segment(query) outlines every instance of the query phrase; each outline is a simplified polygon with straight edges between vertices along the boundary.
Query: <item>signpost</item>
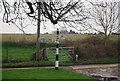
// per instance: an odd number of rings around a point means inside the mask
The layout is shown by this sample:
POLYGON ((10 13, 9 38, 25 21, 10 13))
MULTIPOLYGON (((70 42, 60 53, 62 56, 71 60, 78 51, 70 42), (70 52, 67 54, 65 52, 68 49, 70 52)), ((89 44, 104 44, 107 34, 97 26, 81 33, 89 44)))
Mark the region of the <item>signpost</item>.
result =
POLYGON ((56 38, 39 38, 39 41, 42 42, 52 42, 50 43, 55 42, 56 42, 56 38))
POLYGON ((56 56, 55 69, 58 70, 59 66, 59 36, 60 38, 59 33, 59 29, 57 29, 57 38, 39 38, 39 41, 42 42, 56 42, 57 43, 56 46, 56 56))
MULTIPOLYGON (((51 43, 49 42, 53 43, 57 43, 57 39, 55 38, 39 38, 39 41, 42 42, 46 42, 51 43)), ((59 35, 59 39, 65 39, 66 36, 64 35, 59 35)))
POLYGON ((55 69, 58 70, 59 68, 59 29, 57 29, 57 36, 56 43, 57 41, 56 48, 56 56, 55 69))

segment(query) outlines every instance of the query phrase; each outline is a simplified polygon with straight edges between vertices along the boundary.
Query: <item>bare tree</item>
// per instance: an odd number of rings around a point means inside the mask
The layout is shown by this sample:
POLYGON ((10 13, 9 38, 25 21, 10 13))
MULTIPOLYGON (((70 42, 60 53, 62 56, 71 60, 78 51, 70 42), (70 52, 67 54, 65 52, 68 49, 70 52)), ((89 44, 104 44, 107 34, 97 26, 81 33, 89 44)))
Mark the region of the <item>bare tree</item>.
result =
POLYGON ((103 32, 105 36, 106 41, 112 33, 114 31, 117 29, 118 29, 118 22, 117 22, 119 14, 118 13, 118 2, 112 2, 114 1, 106 2, 108 1, 104 1, 100 2, 94 2, 96 3, 90 2, 92 5, 91 9, 89 9, 89 11, 91 19, 88 21, 90 22, 89 27, 94 30, 99 32, 103 32))
POLYGON ((15 25, 22 31, 24 32, 24 28, 28 26, 37 22, 37 34, 36 51, 36 60, 39 60, 40 52, 39 45, 40 47, 40 40, 39 42, 40 34, 40 22, 42 21, 46 22, 44 21, 49 20, 54 24, 58 24, 59 20, 61 22, 65 22, 69 23, 67 22, 82 21, 86 19, 87 18, 83 15, 78 14, 80 13, 79 8, 82 12, 83 8, 82 10, 82 4, 81 0, 76 1, 72 0, 67 1, 63 0, 48 1, 44 2, 45 1, 41 2, 37 2, 36 0, 31 0, 31 2, 30 2, 27 0, 17 0, 14 2, 13 0, 13 4, 9 4, 11 3, 5 0, 3 0, 1 1, 4 9, 3 18, 3 22, 11 24, 11 23, 15 25), (28 22, 28 23, 26 22, 27 20, 28 22), (77 13, 77 17, 76 15, 77 13), (29 20, 31 21, 28 21, 29 20))
POLYGON ((85 2, 84 1, 77 4, 76 5, 73 9, 69 11, 69 15, 67 15, 60 20, 60 24, 61 22, 63 23, 58 25, 64 28, 65 26, 67 30, 68 26, 69 28, 73 28, 76 29, 76 30, 81 32, 82 31, 88 31, 88 28, 86 28, 86 22, 89 18, 89 12, 88 14, 87 10, 85 6, 85 2))

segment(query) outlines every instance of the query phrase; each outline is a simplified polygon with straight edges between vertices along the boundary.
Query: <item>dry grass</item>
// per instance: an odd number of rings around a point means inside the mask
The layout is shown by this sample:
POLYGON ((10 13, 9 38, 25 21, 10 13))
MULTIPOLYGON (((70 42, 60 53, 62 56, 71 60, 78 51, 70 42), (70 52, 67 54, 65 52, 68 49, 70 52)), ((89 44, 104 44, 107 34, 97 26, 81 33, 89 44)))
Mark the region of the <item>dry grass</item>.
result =
MULTIPOLYGON (((36 34, 29 34, 25 35, 21 34, 2 34, 2 41, 5 42, 17 42, 15 43, 24 42, 31 42, 31 43, 36 41, 36 34)), ((67 34, 66 37, 67 40, 71 40, 72 41, 78 39, 83 39, 89 36, 89 35, 73 34, 67 34)), ((56 34, 41 34, 41 38, 56 38, 56 34)), ((63 40, 65 39, 60 39, 63 40)))
MULTIPOLYGON (((27 35, 21 34, 2 34, 2 40, 3 44, 4 42, 19 43, 35 43, 36 42, 36 38, 37 38, 36 34, 25 34, 27 35)), ((79 41, 79 42, 84 40, 85 39, 90 37, 97 36, 97 35, 92 35, 84 34, 66 34, 65 36, 67 37, 64 39, 60 39, 60 42, 68 41, 72 42, 71 41, 77 42, 75 41, 79 41)), ((43 38, 56 38, 56 34, 41 34, 40 37, 43 38)), ((119 36, 115 35, 111 35, 109 39, 113 41, 114 41, 118 40, 119 36)), ((99 36, 101 36, 103 39, 104 35, 99 35, 98 35, 99 36)))

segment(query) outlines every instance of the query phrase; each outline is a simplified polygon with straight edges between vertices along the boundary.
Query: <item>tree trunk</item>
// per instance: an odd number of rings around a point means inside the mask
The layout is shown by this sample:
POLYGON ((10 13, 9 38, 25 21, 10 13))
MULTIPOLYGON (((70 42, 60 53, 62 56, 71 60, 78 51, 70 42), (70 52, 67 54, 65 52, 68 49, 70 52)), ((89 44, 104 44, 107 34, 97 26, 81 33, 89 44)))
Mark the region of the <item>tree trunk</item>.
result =
POLYGON ((40 21, 41 23, 40 16, 40 4, 39 1, 37 5, 38 7, 38 14, 37 27, 37 35, 36 48, 36 61, 39 61, 40 59, 40 40, 39 42, 40 34, 40 21))

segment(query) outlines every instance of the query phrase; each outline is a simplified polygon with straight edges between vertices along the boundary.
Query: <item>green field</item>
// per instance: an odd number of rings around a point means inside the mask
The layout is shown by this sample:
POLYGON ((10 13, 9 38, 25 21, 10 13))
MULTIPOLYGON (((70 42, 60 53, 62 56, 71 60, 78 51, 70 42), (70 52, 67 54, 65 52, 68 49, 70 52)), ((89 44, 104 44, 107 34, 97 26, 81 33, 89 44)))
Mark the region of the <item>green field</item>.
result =
MULTIPOLYGON (((4 43, 3 41, 2 46, 2 54, 3 60, 7 58, 6 57, 7 50, 8 48, 8 54, 9 60, 15 60, 30 61, 31 59, 33 54, 35 54, 36 48, 35 43, 12 43, 8 42, 10 43, 4 43)), ((41 43, 41 51, 42 49, 42 48, 51 47, 55 46, 55 44, 49 44, 41 43)))
MULTIPOLYGON (((33 69, 28 69, 14 70, 3 70, 3 79, 87 79, 85 80, 90 79, 94 79, 92 77, 86 76, 82 74, 78 73, 75 72, 70 70, 64 69, 60 69, 56 71, 54 68, 35 68, 33 69)), ((98 80, 94 80, 92 81, 96 81, 98 80)))
MULTIPOLYGON (((14 61, 18 61, 16 60, 21 61, 31 61, 32 59, 33 53, 34 55, 36 50, 35 49, 35 44, 33 43, 26 43, 28 44, 24 43, 3 43, 2 46, 3 46, 2 49, 2 54, 3 60, 6 60, 7 58, 7 53, 8 55, 8 59, 14 61)), ((55 60, 56 49, 54 48, 53 50, 49 50, 48 53, 49 54, 54 54, 52 55, 48 55, 49 59, 47 60, 54 62, 55 60)), ((60 51, 60 53, 59 57, 61 58, 65 57, 63 58, 66 58, 66 60, 70 60, 68 58, 68 52, 66 51, 60 51)), ((44 49, 42 48, 57 46, 54 44, 49 44, 41 43, 41 50, 42 50, 44 49)), ((61 61, 64 59, 60 59, 61 61)), ((41 52, 42 55, 42 51, 41 52)))
MULTIPOLYGON (((48 55, 48 57, 51 57, 47 60, 49 61, 43 61, 39 62, 32 60, 33 56, 33 55, 35 52, 35 44, 33 43, 26 43, 28 44, 24 43, 25 44, 21 43, 4 43, 1 45, 3 45, 2 49, 2 53, 3 67, 12 66, 28 66, 43 65, 54 65, 55 63, 55 55, 56 50, 51 50, 53 51, 52 54, 54 54, 54 55, 48 55), (7 51, 6 53, 6 48, 8 48, 8 57, 9 63, 5 63, 6 59, 7 61, 7 54, 6 56, 7 51)), ((55 46, 55 44, 46 44, 42 43, 41 45, 41 49, 46 47, 46 45, 48 49, 49 45, 51 47, 55 46)), ((61 58, 60 60, 60 64, 65 65, 73 64, 70 62, 72 61, 67 62, 65 61, 63 62, 61 58)), ((60 58, 64 57, 66 58, 69 56, 67 54, 63 54, 59 56, 60 58)), ((63 52, 66 53, 68 52, 63 52)), ((67 59, 65 59, 67 60, 69 59, 67 59)))

